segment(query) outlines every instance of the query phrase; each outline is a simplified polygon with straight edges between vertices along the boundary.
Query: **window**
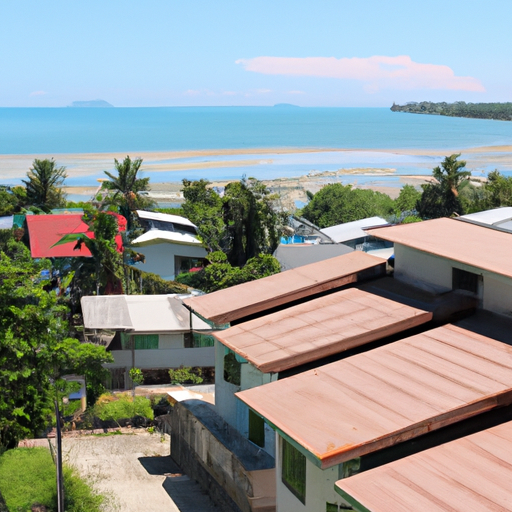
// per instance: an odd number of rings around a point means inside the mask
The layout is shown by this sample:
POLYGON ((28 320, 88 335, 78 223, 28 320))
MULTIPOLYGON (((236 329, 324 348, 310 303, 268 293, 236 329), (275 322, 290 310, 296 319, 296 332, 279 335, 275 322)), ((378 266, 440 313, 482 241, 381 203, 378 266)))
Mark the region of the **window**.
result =
POLYGON ((258 446, 264 447, 265 443, 264 421, 263 418, 258 415, 251 410, 249 410, 249 440, 258 446))
MULTIPOLYGON (((133 335, 134 347, 136 350, 153 349, 158 349, 159 338, 159 334, 150 334, 146 335, 133 335)), ((131 349, 131 338, 132 336, 126 333, 121 333, 121 343, 123 349, 131 349)))
POLYGON ((480 275, 456 268, 452 268, 452 289, 456 290, 457 289, 468 291, 477 294, 480 275))
POLYGON ((241 385, 241 363, 238 361, 234 352, 228 349, 224 359, 224 380, 229 383, 239 386, 241 385))
POLYGON ((301 453, 297 449, 284 439, 282 439, 282 483, 305 505, 306 485, 306 457, 301 453))
POLYGON ((212 335, 208 334, 204 334, 196 332, 194 332, 193 335, 193 346, 196 347, 213 347, 214 345, 214 338, 212 335))

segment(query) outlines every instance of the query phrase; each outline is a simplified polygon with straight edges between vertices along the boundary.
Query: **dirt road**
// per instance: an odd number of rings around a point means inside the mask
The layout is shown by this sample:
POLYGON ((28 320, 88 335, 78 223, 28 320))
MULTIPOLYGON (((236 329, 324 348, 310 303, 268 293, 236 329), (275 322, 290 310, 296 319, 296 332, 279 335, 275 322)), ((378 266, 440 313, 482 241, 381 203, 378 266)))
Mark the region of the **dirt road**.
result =
POLYGON ((182 475, 180 470, 169 456, 170 448, 169 436, 162 437, 158 434, 152 434, 143 431, 128 434, 100 437, 91 435, 63 439, 63 460, 78 469, 82 475, 90 480, 96 489, 107 496, 106 512, 120 511, 125 512, 139 512, 146 509, 155 512, 219 512, 195 481, 191 481, 186 475, 182 475))

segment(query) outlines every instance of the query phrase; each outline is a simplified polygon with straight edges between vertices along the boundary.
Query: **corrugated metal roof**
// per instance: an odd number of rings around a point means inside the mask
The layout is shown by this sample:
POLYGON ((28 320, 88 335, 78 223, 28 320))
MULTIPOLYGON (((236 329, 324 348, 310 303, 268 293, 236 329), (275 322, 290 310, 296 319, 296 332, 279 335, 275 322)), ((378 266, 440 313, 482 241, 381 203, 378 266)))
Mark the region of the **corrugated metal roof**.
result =
POLYGON ((253 320, 239 324, 226 330, 213 333, 217 339, 265 373, 278 372, 368 343, 427 322, 432 318, 432 313, 411 307, 358 289, 354 288, 344 290, 253 320))
POLYGON ((354 505, 361 505, 371 512, 461 512, 484 511, 509 512, 512 508, 512 421, 492 428, 413 455, 372 470, 341 480, 336 483, 339 492, 354 505))
POLYGON ((138 237, 131 242, 131 245, 138 245, 158 241, 170 242, 189 245, 201 245, 201 241, 193 235, 156 229, 152 229, 138 237))
POLYGON ((415 437, 491 409, 512 402, 512 347, 505 344, 452 325, 447 325, 276 382, 237 393, 240 399, 264 417, 282 433, 296 442, 306 454, 320 467, 325 468, 415 437))
POLYGON ((376 216, 373 217, 351 222, 349 222, 321 229, 323 230, 320 231, 328 236, 337 243, 353 240, 367 236, 366 229, 371 227, 387 225, 390 224, 384 219, 376 216))
POLYGON ((353 282, 357 282, 357 273, 366 271, 374 272, 376 276, 385 273, 385 263, 382 259, 357 251, 338 257, 303 266, 264 278, 234 286, 205 295, 184 300, 184 304, 203 317, 218 324, 227 323, 257 313, 309 296, 353 282))
MULTIPOLYGON (((85 327, 91 329, 129 330, 140 333, 185 331, 190 329, 190 312, 183 305, 181 300, 175 295, 111 295, 109 296, 85 296, 81 298, 84 323, 85 327)), ((192 326, 193 330, 209 330, 210 326, 193 314, 192 326)))
POLYGON ((280 244, 274 253, 274 257, 279 261, 282 270, 287 270, 314 263, 352 252, 354 249, 342 244, 280 244))
POLYGON ((186 218, 181 216, 156 212, 145 211, 141 210, 136 210, 137 214, 140 218, 156 220, 175 224, 179 224, 188 226, 196 228, 195 224, 186 218))
POLYGON ((474 213, 460 216, 459 219, 466 220, 488 225, 500 227, 504 224, 508 225, 509 222, 512 221, 512 207, 502 207, 493 209, 474 213))
POLYGON ((510 262, 510 254, 512 254, 512 234, 448 218, 443 218, 409 224, 372 229, 368 232, 376 237, 432 254, 463 263, 478 268, 509 277, 512 277, 512 266, 510 262))

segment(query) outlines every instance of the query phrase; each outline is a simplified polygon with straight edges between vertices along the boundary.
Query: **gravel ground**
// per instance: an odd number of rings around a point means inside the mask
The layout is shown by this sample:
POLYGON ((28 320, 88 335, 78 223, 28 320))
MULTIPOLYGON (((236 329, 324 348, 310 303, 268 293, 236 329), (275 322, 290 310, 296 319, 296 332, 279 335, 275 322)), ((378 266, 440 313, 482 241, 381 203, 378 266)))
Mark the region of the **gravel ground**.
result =
POLYGON ((170 441, 167 435, 162 437, 158 434, 150 434, 144 431, 135 431, 129 434, 102 436, 86 436, 63 438, 63 460, 78 469, 82 476, 86 477, 98 491, 107 496, 106 512, 120 511, 125 512, 139 512, 144 509, 154 512, 220 512, 211 502, 208 496, 195 481, 191 481, 170 458, 170 441))

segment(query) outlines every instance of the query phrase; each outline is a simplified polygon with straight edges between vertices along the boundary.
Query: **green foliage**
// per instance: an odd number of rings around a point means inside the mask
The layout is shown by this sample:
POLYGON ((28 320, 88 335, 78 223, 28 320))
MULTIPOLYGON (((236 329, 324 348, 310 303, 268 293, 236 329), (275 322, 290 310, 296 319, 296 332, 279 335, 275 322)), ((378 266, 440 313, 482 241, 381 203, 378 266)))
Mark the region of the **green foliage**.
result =
POLYGON ((222 213, 222 200, 219 195, 213 188, 209 187, 210 181, 202 179, 195 181, 183 179, 183 193, 185 201, 182 207, 182 214, 198 227, 198 235, 205 246, 210 252, 221 250, 225 229, 222 213))
POLYGON ((276 273, 280 272, 280 265, 276 258, 267 254, 261 254, 248 260, 246 264, 242 267, 232 266, 227 260, 227 256, 221 251, 217 251, 208 255, 210 263, 204 270, 197 272, 197 288, 206 292, 210 292, 272 275, 276 273))
POLYGON ((174 215, 181 216, 185 216, 183 209, 180 207, 176 207, 174 208, 154 208, 153 211, 161 213, 174 215))
POLYGON ((13 215, 18 209, 18 201, 15 195, 10 192, 4 188, 0 188, 0 216, 13 215))
POLYGON ((394 201, 387 195, 367 189, 353 189, 351 185, 343 185, 339 183, 325 185, 302 210, 302 216, 322 228, 375 216, 388 217, 394 211, 394 201))
POLYGON ((504 176, 496 170, 489 173, 488 177, 488 181, 485 187, 485 209, 490 209, 505 206, 512 206, 512 177, 506 177, 504 176))
POLYGON ((169 370, 169 374, 171 381, 173 385, 186 383, 193 384, 199 384, 203 382, 202 373, 200 368, 195 368, 194 370, 190 367, 179 366, 181 367, 169 370))
POLYGON ((145 295, 166 294, 187 293, 187 286, 175 281, 167 281, 155 274, 143 271, 135 267, 129 267, 128 271, 130 275, 130 292, 135 294, 139 293, 145 295))
POLYGON ((459 191, 469 183, 468 178, 471 172, 463 170, 467 162, 458 160, 459 154, 453 154, 444 158, 440 166, 434 167, 432 175, 436 182, 422 185, 423 192, 421 197, 417 204, 416 208, 421 218, 428 219, 443 217, 450 217, 454 215, 459 215, 464 213, 462 202, 459 198, 459 191))
POLYGON ((421 192, 417 190, 414 186, 406 184, 401 189, 399 195, 394 202, 394 210, 395 214, 399 215, 403 212, 410 212, 415 210, 417 202, 421 197, 421 192))
POLYGON ((129 374, 130 378, 135 385, 139 385, 143 384, 144 380, 144 376, 142 370, 138 368, 131 368, 129 372, 129 374))
MULTIPOLYGON (((47 448, 19 448, 5 452, 0 458, 0 487, 9 510, 16 511, 29 511, 34 503, 46 506, 50 510, 57 510, 57 493, 56 488, 55 465, 47 448)), ((65 465, 63 471, 65 494, 65 510, 69 512, 99 512, 105 499, 80 478, 75 470, 65 465)))
POLYGON ((27 180, 22 180, 26 187, 26 192, 28 204, 34 205, 46 211, 65 206, 65 195, 62 189, 62 186, 66 177, 65 167, 57 167, 56 162, 52 159, 35 159, 32 167, 27 174, 27 180))
POLYGON ((425 102, 412 103, 402 106, 393 104, 391 111, 425 114, 431 114, 455 117, 460 117, 486 119, 512 120, 512 103, 467 103, 463 101, 459 101, 452 103, 443 102, 439 103, 424 101, 425 102))
POLYGON ((253 178, 244 178, 239 182, 232 182, 226 186, 224 196, 220 197, 207 180, 192 181, 183 180, 185 202, 182 207, 184 215, 198 226, 198 235, 209 251, 214 252, 221 250, 225 252, 231 265, 241 267, 250 259, 260 254, 272 254, 278 245, 282 227, 287 221, 287 215, 277 209, 278 196, 271 193, 265 185, 253 178))
POLYGON ((98 399, 94 407, 94 414, 99 418, 104 421, 112 420, 117 422, 123 419, 132 418, 136 416, 141 416, 152 420, 154 417, 150 400, 141 396, 137 396, 133 397, 127 394, 119 394, 115 395, 107 394, 103 394, 98 399))
POLYGON ((50 381, 57 381, 60 376, 67 373, 85 374, 92 379, 101 374, 102 364, 113 360, 103 347, 81 343, 77 340, 69 338, 66 320, 68 313, 67 306, 57 302, 56 294, 43 291, 44 284, 39 278, 41 270, 49 268, 49 260, 34 261, 23 244, 10 239, 4 252, 0 253, 0 390, 0 446, 13 447, 20 438, 30 437, 43 430, 47 425, 56 391, 50 381))
POLYGON ((104 171, 110 180, 103 183, 103 188, 111 193, 105 198, 104 203, 118 206, 120 213, 128 220, 128 229, 131 229, 132 216, 132 212, 137 209, 143 209, 153 206, 154 202, 140 193, 149 191, 149 177, 143 178, 139 177, 143 160, 140 158, 133 160, 128 156, 120 163, 117 159, 114 160, 117 176, 107 171, 104 171))

